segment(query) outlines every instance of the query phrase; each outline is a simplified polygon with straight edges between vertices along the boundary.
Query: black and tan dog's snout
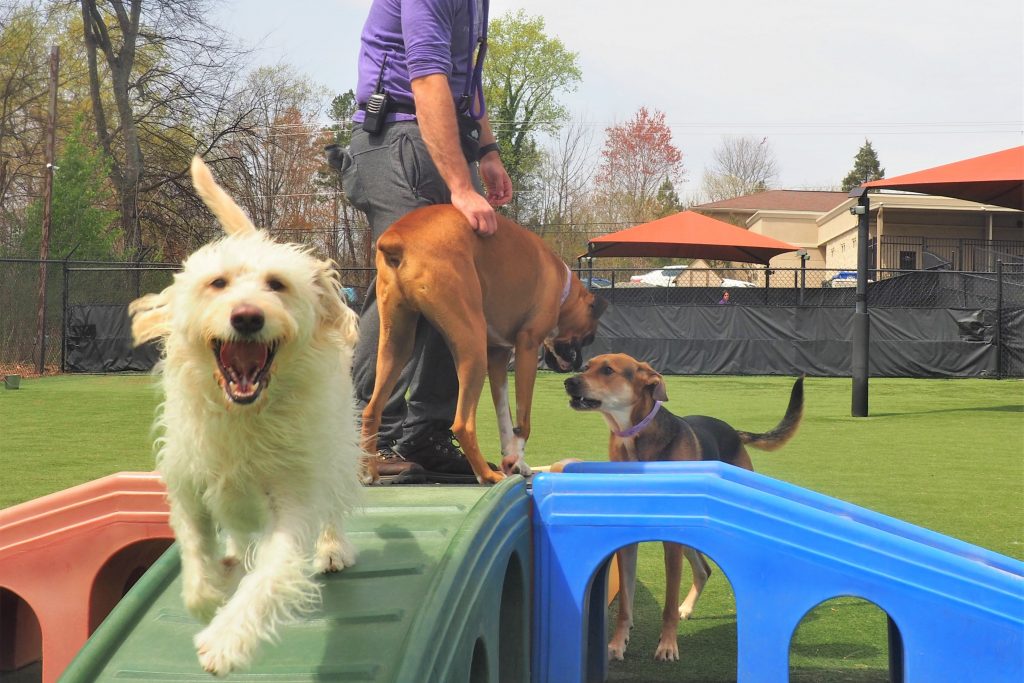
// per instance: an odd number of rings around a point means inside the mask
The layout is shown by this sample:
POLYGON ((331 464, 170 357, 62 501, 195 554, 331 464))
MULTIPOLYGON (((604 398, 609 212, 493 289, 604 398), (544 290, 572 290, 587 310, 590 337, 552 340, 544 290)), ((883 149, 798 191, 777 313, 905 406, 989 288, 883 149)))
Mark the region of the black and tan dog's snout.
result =
POLYGON ((571 398, 578 398, 582 396, 584 388, 582 377, 578 375, 569 378, 564 381, 564 388, 571 398))

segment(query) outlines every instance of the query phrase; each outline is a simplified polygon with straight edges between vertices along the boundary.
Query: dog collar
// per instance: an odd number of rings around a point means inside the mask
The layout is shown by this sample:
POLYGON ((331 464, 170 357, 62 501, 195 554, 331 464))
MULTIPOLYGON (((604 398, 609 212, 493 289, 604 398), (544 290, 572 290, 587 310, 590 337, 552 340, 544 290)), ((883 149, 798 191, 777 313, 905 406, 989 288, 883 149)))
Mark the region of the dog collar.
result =
POLYGON ((653 420, 660 409, 662 402, 660 401, 655 401, 654 406, 647 416, 642 419, 639 423, 628 429, 623 431, 615 431, 614 434, 621 438, 633 437, 649 425, 653 420))
POLYGON ((567 299, 570 292, 571 280, 572 274, 569 266, 564 264, 565 265, 566 275, 565 282, 561 296, 560 302, 560 306, 564 304, 567 299))

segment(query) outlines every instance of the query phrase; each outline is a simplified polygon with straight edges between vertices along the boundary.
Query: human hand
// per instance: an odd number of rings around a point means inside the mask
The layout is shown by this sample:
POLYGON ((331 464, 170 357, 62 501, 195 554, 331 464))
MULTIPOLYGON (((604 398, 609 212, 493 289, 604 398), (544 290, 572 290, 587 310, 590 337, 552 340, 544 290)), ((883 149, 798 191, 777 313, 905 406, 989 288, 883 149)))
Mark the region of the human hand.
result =
POLYGON ((497 229, 497 221, 494 209, 487 199, 471 188, 470 190, 452 194, 451 203, 465 216, 473 230, 480 236, 488 236, 494 234, 497 229))
POLYGON ((498 154, 490 152, 479 161, 480 176, 487 190, 487 199, 491 206, 496 207, 503 206, 511 200, 513 192, 511 180, 498 154))

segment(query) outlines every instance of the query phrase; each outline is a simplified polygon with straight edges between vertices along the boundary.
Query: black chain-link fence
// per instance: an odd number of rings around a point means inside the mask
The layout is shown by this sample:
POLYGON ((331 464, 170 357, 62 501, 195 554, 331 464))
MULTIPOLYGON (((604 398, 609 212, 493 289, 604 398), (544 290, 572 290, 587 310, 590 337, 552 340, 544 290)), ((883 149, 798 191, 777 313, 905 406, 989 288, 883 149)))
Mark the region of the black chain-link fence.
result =
MULTIPOLYGON (((145 293, 156 292, 169 285, 178 265, 50 261, 46 263, 45 336, 38 335, 40 260, 0 259, 0 369, 31 372, 42 359, 47 373, 64 370, 69 338, 83 333, 69 324, 69 312, 80 306, 124 306, 145 293)), ((575 271, 587 286, 619 306, 702 306, 720 304, 755 307, 854 307, 856 294, 856 272, 851 270, 756 268, 716 268, 694 269, 677 266, 664 266, 650 270, 586 268, 575 271)), ((960 272, 944 270, 870 270, 867 290, 868 308, 955 308, 988 311, 999 319, 1000 376, 1024 377, 1024 350, 1020 343, 1024 328, 1024 264, 996 262, 996 272, 960 272)), ((373 270, 361 268, 341 269, 342 294, 358 309, 372 281, 373 270)))
MULTIPOLYGON (((856 299, 856 272, 851 270, 756 268, 685 269, 667 267, 650 271, 586 268, 577 271, 584 284, 617 304, 642 306, 661 305, 677 306, 723 304, 776 307, 789 306, 834 307, 853 307, 856 299)), ((945 307, 976 308, 995 311, 1001 290, 1003 306, 1024 307, 1024 296, 1018 276, 1024 265, 1002 265, 1002 286, 997 272, 959 272, 944 270, 868 270, 867 306, 877 308, 932 308, 945 307)))

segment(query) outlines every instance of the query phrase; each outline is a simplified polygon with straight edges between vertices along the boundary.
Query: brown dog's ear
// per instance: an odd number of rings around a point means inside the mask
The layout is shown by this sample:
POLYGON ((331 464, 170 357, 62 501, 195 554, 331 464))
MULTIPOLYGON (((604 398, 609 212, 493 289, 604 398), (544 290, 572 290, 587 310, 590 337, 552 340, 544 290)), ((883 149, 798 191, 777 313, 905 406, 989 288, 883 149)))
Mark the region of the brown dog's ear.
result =
POLYGON ((652 396, 655 400, 664 402, 668 401, 668 398, 663 377, 658 373, 647 363, 640 363, 640 370, 642 371, 645 388, 652 392, 652 396))
POLYGON ((608 301, 602 297, 595 295, 593 303, 591 304, 593 320, 599 319, 608 307, 608 301))
POLYGON ((129 314, 132 319, 133 346, 138 346, 152 340, 166 338, 171 332, 171 286, 156 294, 148 294, 133 301, 129 306, 129 314))

